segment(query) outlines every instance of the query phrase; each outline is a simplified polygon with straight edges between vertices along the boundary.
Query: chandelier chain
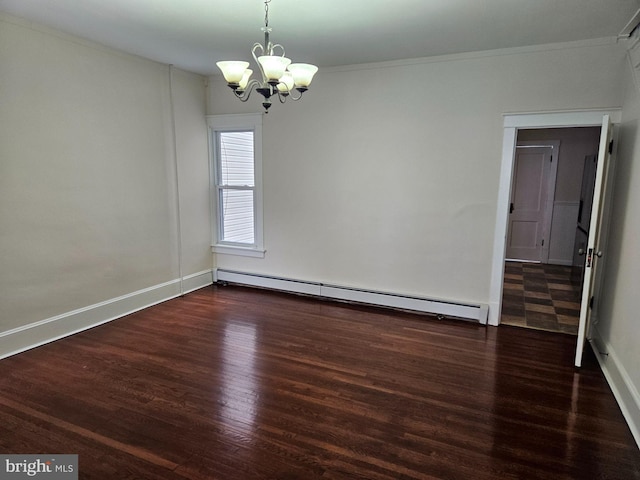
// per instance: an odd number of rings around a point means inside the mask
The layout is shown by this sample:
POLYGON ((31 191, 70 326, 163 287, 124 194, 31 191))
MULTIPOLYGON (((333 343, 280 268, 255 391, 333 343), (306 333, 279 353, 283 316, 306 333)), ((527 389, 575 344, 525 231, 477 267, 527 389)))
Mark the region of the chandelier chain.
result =
POLYGON ((265 0, 265 27, 269 28, 269 20, 268 16, 269 10, 269 3, 272 1, 270 0, 265 0))

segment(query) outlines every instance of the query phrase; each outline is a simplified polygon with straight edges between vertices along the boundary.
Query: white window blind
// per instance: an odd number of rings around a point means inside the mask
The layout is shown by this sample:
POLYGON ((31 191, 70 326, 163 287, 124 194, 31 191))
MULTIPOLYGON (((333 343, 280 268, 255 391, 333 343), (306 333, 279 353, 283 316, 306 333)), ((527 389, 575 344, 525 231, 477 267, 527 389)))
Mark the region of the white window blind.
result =
POLYGON ((220 242, 247 245, 255 245, 255 173, 254 150, 254 131, 218 131, 217 136, 217 190, 218 188, 220 242))

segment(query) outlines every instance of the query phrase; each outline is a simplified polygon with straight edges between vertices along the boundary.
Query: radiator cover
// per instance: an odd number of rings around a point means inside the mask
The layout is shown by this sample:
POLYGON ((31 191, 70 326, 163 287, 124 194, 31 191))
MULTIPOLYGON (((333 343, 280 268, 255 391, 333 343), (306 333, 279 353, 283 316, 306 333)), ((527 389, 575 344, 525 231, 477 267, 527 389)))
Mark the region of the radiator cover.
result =
POLYGON ((488 305, 482 304, 467 304, 439 299, 438 300, 392 293, 359 289, 349 287, 312 282, 258 274, 219 269, 215 273, 215 280, 218 281, 308 295, 344 301, 367 304, 433 314, 477 321, 482 324, 487 324, 488 314, 488 305))

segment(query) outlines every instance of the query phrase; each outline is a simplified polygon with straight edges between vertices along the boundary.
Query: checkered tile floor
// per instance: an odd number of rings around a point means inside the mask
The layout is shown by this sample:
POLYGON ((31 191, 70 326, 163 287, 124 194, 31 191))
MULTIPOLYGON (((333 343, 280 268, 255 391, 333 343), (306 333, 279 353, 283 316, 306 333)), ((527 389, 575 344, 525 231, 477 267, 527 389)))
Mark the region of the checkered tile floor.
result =
POLYGON ((580 286, 571 280, 571 267, 552 265, 514 262, 505 262, 505 269, 501 322, 508 325, 512 325, 571 334, 577 334, 580 310, 580 286))

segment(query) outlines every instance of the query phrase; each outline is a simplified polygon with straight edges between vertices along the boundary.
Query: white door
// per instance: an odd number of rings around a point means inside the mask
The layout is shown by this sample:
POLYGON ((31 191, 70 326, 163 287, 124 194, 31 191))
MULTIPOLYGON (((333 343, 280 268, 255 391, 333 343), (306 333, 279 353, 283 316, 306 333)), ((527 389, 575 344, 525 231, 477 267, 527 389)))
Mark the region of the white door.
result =
POLYGON ((548 236, 546 232, 546 213, 549 206, 550 181, 552 170, 553 148, 550 146, 518 145, 516 151, 509 215, 506 256, 507 260, 518 260, 540 262, 543 256, 543 248, 548 246, 548 236))
POLYGON ((598 268, 599 259, 604 254, 600 249, 603 242, 602 221, 606 184, 609 170, 610 146, 612 130, 610 117, 606 114, 603 118, 598 157, 596 168, 596 175, 587 247, 584 257, 585 261, 579 326, 575 359, 575 366, 581 366, 585 341, 590 325, 592 310, 592 303, 596 286, 595 280, 598 268))

